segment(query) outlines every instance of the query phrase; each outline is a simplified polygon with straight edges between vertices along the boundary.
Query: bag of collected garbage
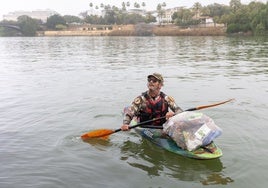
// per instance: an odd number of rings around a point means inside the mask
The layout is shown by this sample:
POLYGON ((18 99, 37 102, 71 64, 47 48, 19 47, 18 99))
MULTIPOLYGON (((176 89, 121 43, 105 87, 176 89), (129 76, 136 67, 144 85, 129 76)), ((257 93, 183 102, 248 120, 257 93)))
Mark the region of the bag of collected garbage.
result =
POLYGON ((214 139, 222 134, 222 130, 217 126, 211 118, 207 116, 202 113, 198 112, 185 111, 172 117, 167 120, 167 122, 163 124, 163 128, 164 132, 172 138, 177 144, 177 145, 183 149, 188 149, 186 150, 192 151, 198 148, 198 147, 207 145, 211 143, 214 139))

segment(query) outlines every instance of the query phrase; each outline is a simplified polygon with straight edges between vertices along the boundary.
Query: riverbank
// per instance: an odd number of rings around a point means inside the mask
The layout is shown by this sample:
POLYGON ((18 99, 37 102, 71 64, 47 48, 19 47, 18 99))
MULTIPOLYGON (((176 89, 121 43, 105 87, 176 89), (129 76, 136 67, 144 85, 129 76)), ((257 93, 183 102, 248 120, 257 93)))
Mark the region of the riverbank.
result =
POLYGON ((169 28, 160 27, 156 27, 153 31, 154 35, 159 36, 225 36, 226 34, 226 27, 204 27, 188 28, 184 29, 180 28, 167 27, 169 28))
POLYGON ((163 26, 144 24, 139 24, 137 25, 131 25, 99 26, 87 25, 81 26, 71 27, 65 30, 57 31, 47 31, 39 32, 37 36, 226 36, 226 27, 221 26, 213 27, 207 27, 181 28, 177 26, 173 25, 163 25, 163 26))

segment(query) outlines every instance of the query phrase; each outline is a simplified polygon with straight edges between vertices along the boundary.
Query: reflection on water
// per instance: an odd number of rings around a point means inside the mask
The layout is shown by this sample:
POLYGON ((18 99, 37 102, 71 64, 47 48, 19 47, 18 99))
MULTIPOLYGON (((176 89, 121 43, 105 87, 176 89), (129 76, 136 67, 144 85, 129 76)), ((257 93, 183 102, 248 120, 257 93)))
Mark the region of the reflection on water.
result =
POLYGON ((234 180, 233 180, 229 177, 222 177, 224 176, 220 173, 213 173, 209 175, 206 179, 201 181, 202 184, 205 185, 218 185, 216 184, 227 185, 229 183, 234 182, 234 180))
POLYGON ((106 137, 104 138, 99 138, 89 139, 85 141, 84 142, 89 144, 99 150, 105 151, 105 148, 108 147, 112 146, 112 144, 109 139, 110 138, 106 138, 106 137))
POLYGON ((123 143, 121 147, 121 152, 122 154, 121 159, 127 162, 132 167, 140 169, 145 172, 151 177, 156 176, 160 176, 164 174, 170 178, 178 179, 184 181, 189 181, 200 182, 204 185, 215 184, 224 184, 229 183, 234 181, 230 177, 226 177, 220 172, 224 169, 222 163, 220 159, 206 160, 201 160, 191 159, 176 155, 167 151, 163 150, 155 145, 144 139, 142 139, 139 143, 133 142, 129 140, 123 143))

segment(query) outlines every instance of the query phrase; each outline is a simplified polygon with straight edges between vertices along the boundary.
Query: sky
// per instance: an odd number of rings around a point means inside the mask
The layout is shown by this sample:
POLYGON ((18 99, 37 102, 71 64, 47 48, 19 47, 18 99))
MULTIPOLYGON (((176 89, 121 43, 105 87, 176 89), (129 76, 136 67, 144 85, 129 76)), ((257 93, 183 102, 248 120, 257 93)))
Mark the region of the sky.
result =
MULTIPOLYGON (((122 2, 131 2, 132 8, 135 2, 140 3, 145 2, 146 5, 145 10, 156 10, 157 5, 164 2, 167 4, 166 8, 170 8, 184 6, 188 8, 193 7, 194 3, 199 2, 203 6, 215 3, 229 5, 230 0, 8 0, 1 3, 0 10, 0 20, 2 20, 4 14, 8 14, 9 12, 20 11, 20 10, 27 11, 44 10, 49 9, 57 12, 61 15, 71 15, 78 16, 80 13, 90 9, 89 4, 93 2, 94 8, 97 4, 98 6, 102 3, 106 5, 108 4, 118 6, 116 7, 121 7, 122 2)), ((241 4, 247 4, 254 0, 241 0, 241 4)), ((257 0, 265 3, 268 0, 257 0)))

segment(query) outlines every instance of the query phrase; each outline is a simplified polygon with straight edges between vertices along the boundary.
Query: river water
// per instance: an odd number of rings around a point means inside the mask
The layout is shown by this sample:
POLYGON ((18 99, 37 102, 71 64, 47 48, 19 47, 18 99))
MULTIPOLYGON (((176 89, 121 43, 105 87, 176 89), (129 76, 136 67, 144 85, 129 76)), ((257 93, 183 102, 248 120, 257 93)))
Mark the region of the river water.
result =
POLYGON ((53 187, 57 188, 78 187, 100 188, 105 187, 116 188, 120 187, 137 188, 211 187, 262 188, 267 186, 268 154, 267 144, 268 124, 268 38, 191 37, 47 37, 37 38, 16 38, 0 38, 0 166, 0 187, 6 188, 27 187, 53 187), (185 109, 235 98, 234 102, 201 111, 211 117, 223 130, 223 134, 214 141, 223 150, 223 156, 215 160, 198 160, 185 158, 163 150, 143 139, 133 131, 121 132, 111 135, 109 140, 95 140, 88 143, 81 141, 80 135, 86 132, 101 128, 118 129, 122 124, 122 109, 132 101, 137 95, 146 90, 146 76, 154 72, 161 72, 166 80, 162 91, 174 97, 181 108, 185 109))

